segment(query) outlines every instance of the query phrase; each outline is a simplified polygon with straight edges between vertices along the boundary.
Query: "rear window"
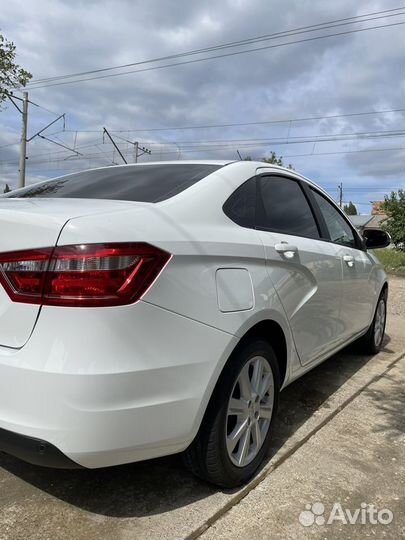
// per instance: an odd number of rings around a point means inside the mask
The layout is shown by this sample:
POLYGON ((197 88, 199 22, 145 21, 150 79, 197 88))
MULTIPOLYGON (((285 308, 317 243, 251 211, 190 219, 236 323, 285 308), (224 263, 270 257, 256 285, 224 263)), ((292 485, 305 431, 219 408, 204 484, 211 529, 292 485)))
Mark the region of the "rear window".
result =
POLYGON ((115 167, 86 171, 69 175, 37 184, 9 193, 4 197, 19 198, 33 198, 37 197, 50 198, 107 199, 146 202, 158 202, 169 198, 181 192, 220 168, 220 165, 204 164, 155 164, 151 165, 142 165, 115 167))

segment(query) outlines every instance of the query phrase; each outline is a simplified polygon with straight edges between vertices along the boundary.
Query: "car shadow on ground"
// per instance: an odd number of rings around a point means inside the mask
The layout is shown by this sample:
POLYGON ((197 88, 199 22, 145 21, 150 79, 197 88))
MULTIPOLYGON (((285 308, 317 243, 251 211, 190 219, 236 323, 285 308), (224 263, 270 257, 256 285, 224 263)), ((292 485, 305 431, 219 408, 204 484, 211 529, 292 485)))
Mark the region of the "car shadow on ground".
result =
MULTIPOLYGON (((279 408, 275 423, 270 457, 276 453, 308 418, 321 408, 331 408, 328 399, 335 392, 373 357, 360 353, 358 344, 352 344, 347 347, 290 385, 281 393, 279 408)), ((396 353, 389 347, 390 337, 386 334, 384 338, 383 352, 388 355, 387 364, 389 364, 389 358, 396 353)))
POLYGON ((374 423, 373 431, 377 433, 383 433, 386 438, 394 445, 398 444, 403 445, 405 430, 405 417, 403 413, 405 409, 405 388, 403 378, 391 372, 385 374, 385 379, 389 384, 389 392, 385 389, 369 388, 365 389, 365 395, 373 400, 376 410, 376 416, 374 419, 374 423))
MULTIPOLYGON (((0 453, 0 466, 22 480, 47 493, 78 508, 100 515, 115 517, 134 517, 149 516, 170 511, 185 506, 214 494, 219 490, 195 478, 183 468, 180 456, 175 456, 122 466, 95 470, 56 470, 33 466, 7 455, 0 453)), ((272 453, 284 445, 300 426, 322 407, 328 407, 327 399, 372 358, 358 354, 354 347, 348 347, 287 387, 281 394, 278 416, 274 426, 272 453)), ((386 335, 384 352, 388 354, 387 365, 394 352, 389 349, 390 338, 386 335)))

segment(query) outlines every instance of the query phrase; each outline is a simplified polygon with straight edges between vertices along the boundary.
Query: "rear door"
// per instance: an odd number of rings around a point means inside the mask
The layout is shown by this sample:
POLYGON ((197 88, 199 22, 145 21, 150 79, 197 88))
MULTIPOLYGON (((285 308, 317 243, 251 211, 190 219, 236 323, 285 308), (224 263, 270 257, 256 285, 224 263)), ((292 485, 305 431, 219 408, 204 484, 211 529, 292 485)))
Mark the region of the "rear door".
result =
POLYGON ((341 307, 342 289, 342 270, 341 259, 334 244, 321 240, 322 232, 313 213, 304 190, 299 180, 292 177, 275 174, 260 174, 258 178, 258 188, 256 226, 265 247, 268 272, 283 305, 290 323, 296 347, 302 364, 308 364, 331 350, 338 342, 337 330, 341 307))
POLYGON ((372 277, 373 263, 364 249, 360 237, 340 210, 319 191, 311 187, 311 191, 324 219, 331 241, 335 246, 342 263, 343 273, 343 297, 341 312, 338 324, 338 331, 343 340, 348 340, 364 330, 370 325, 376 299, 376 286, 372 277))

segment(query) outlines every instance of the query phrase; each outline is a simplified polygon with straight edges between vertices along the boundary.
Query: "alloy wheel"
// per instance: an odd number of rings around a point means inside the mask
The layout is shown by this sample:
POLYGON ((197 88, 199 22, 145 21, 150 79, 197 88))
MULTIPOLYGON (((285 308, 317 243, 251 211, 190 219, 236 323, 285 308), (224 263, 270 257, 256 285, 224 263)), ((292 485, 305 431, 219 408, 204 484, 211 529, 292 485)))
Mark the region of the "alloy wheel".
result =
POLYGON ((262 356, 255 356, 248 361, 241 370, 235 383, 228 403, 226 429, 226 444, 228 455, 233 464, 239 467, 245 467, 256 457, 264 442, 270 426, 274 402, 274 376, 268 360, 262 356))
POLYGON ((386 312, 386 306, 385 302, 383 298, 381 298, 378 304, 375 317, 374 328, 374 342, 377 347, 380 345, 383 338, 385 326, 386 312))

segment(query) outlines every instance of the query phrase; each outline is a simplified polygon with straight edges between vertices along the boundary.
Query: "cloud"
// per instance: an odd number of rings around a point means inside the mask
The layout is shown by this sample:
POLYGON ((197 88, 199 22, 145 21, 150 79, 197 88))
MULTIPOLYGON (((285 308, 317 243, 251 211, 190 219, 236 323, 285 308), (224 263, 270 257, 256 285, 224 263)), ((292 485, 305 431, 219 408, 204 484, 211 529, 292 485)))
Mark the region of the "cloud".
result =
POLYGON ((373 156, 371 152, 371 160, 369 154, 353 154, 348 156, 348 164, 356 171, 359 176, 375 179, 379 179, 378 184, 383 185, 387 179, 394 183, 397 178, 401 178, 404 172, 405 166, 404 152, 399 150, 389 153, 389 157, 383 154, 373 156))
MULTIPOLYGON (((402 27, 393 27, 318 40, 192 64, 70 85, 31 90, 30 99, 58 112, 66 112, 68 132, 56 133, 57 141, 83 148, 86 159, 78 159, 49 142, 36 139, 29 147, 28 171, 32 179, 110 163, 114 158, 111 145, 103 141, 101 133, 103 125, 112 130, 133 130, 142 128, 244 122, 341 114, 363 111, 401 108, 404 88, 402 27), (81 132, 76 135, 75 130, 93 130, 98 132, 81 132)), ((16 43, 20 61, 36 78, 83 71, 152 58, 336 19, 389 8, 383 0, 357 3, 347 0, 333 3, 316 0, 311 2, 250 0, 206 1, 201 2, 152 0, 146 3, 135 3, 130 0, 95 2, 51 0, 15 1, 2 6, 2 32, 16 43)), ((259 158, 274 150, 281 155, 314 154, 287 159, 300 171, 326 186, 343 182, 353 189, 367 177, 369 184, 384 187, 384 177, 399 186, 404 184, 403 151, 359 153, 342 153, 367 148, 403 147, 404 137, 394 139, 285 145, 252 146, 248 141, 238 144, 242 154, 259 158)), ((178 158, 180 145, 182 158, 236 158, 236 147, 197 153, 185 148, 184 142, 191 141, 291 137, 403 129, 404 114, 386 114, 256 126, 162 132, 121 133, 122 137, 151 145, 155 159, 178 158), (156 142, 167 143, 159 148, 156 142)), ((0 180, 16 185, 18 174, 18 146, 0 148, 0 180)), ((19 137, 18 112, 10 108, 0 114, 0 146, 19 137)), ((55 117, 38 108, 30 107, 30 133, 34 133, 55 117)), ((133 157, 133 146, 120 140, 129 158, 133 157)), ((367 22, 376 26, 397 20, 392 18, 367 22)), ((344 31, 350 28, 340 27, 317 34, 344 31)), ((61 124, 51 127, 50 133, 61 130, 61 124)))

